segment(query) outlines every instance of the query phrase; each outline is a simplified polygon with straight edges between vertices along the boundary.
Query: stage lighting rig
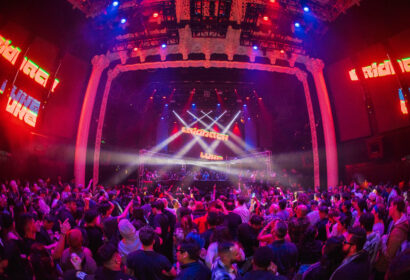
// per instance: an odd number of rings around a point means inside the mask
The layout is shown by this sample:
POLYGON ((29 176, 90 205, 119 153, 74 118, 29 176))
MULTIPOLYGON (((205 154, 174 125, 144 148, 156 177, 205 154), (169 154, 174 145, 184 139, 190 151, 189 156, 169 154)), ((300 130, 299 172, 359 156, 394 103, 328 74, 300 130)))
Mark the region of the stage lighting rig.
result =
POLYGON ((190 0, 190 24, 192 32, 192 37, 222 38, 226 37, 228 27, 230 23, 229 19, 230 19, 232 0, 190 0))
POLYGON ((139 0, 67 0, 76 8, 80 10, 88 17, 93 19, 95 37, 100 38, 102 48, 113 51, 132 50, 136 48, 140 50, 158 47, 179 44, 179 34, 188 24, 193 38, 226 38, 229 30, 240 30, 240 44, 251 48, 257 46, 257 50, 265 54, 268 50, 282 50, 288 53, 299 53, 304 54, 309 37, 324 33, 328 23, 334 20, 352 6, 358 4, 360 0, 239 0, 235 2, 229 0, 139 0), (299 23, 301 27, 295 27, 295 22, 299 23))

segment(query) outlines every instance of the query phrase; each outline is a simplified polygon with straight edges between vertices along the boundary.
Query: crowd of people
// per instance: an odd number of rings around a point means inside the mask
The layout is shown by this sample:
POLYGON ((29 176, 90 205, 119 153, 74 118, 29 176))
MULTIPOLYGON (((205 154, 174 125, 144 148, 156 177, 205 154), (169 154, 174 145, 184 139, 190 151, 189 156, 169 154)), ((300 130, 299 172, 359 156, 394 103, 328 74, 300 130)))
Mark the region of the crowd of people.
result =
POLYGON ((240 183, 228 188, 216 189, 205 194, 190 190, 178 191, 171 186, 151 188, 126 185, 107 187, 95 185, 90 181, 87 187, 62 182, 60 177, 56 182, 48 179, 29 183, 18 180, 3 181, 0 185, 0 279, 68 279, 137 279, 142 280, 171 279, 223 280, 290 279, 302 280, 321 279, 344 280, 349 279, 410 279, 409 183, 372 185, 368 183, 339 186, 323 191, 314 190, 294 192, 280 185, 267 185, 251 186, 240 183))

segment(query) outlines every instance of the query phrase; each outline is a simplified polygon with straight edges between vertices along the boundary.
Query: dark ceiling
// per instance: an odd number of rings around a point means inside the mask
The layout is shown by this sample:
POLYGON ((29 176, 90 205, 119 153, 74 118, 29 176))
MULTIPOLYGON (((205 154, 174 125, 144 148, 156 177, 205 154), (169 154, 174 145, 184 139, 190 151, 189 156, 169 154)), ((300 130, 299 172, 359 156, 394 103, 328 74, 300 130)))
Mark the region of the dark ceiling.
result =
MULTIPOLYGON (((359 6, 354 6, 330 24, 327 32, 319 38, 312 38, 308 45, 312 55, 323 59, 329 63, 351 54, 372 44, 383 40, 410 27, 410 17, 408 13, 410 9, 410 0, 362 0, 359 6)), ((33 33, 42 37, 80 57, 88 60, 95 54, 105 52, 100 41, 105 39, 96 37, 90 23, 93 19, 87 18, 78 10, 73 9, 71 4, 65 0, 3 0, 0 9, 0 26, 9 20, 15 21, 33 33)))

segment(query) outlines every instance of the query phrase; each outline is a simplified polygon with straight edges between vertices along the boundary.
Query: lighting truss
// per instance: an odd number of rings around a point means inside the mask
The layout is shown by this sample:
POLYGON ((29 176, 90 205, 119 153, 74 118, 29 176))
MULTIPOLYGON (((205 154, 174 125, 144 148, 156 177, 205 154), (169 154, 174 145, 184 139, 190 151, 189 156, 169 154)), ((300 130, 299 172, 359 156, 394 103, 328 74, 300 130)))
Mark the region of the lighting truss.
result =
POLYGON ((240 44, 244 46, 257 46, 261 49, 266 50, 282 50, 287 52, 303 54, 305 53, 303 42, 302 40, 294 36, 291 28, 292 24, 292 17, 279 5, 275 5, 273 6, 264 4, 252 3, 247 3, 244 19, 241 26, 240 44), (267 21, 262 21, 262 17, 269 15, 269 16, 267 21))
POLYGON ((230 19, 231 6, 232 2, 231 0, 190 0, 190 24, 192 32, 192 37, 197 38, 197 37, 218 38, 225 38, 226 36, 228 27, 230 23, 229 19, 230 19))

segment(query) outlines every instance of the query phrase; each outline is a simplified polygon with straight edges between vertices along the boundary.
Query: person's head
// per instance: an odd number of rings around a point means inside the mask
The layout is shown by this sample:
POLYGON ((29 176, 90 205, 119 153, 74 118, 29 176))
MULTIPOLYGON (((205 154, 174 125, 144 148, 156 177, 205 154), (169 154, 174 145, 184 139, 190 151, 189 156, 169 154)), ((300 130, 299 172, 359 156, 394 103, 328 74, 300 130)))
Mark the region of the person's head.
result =
POLYGON ((46 280, 57 279, 57 272, 53 260, 47 250, 42 244, 38 243, 34 243, 31 248, 29 258, 30 265, 34 273, 35 279, 42 279, 46 280))
POLYGON ((97 219, 99 214, 97 210, 93 209, 89 209, 91 210, 87 210, 84 215, 84 219, 85 223, 89 226, 95 226, 97 223, 97 219))
POLYGON ((365 209, 366 211, 367 209, 367 203, 365 199, 358 199, 356 206, 355 204, 355 209, 361 213, 363 213, 365 209))
POLYGON ((136 230, 135 228, 128 219, 122 219, 118 224, 118 228, 121 235, 125 242, 128 241, 134 241, 136 238, 136 230))
POLYGON ((333 236, 328 239, 322 249, 322 257, 320 261, 321 265, 326 268, 327 271, 332 272, 333 272, 333 270, 337 268, 342 261, 344 256, 343 251, 343 246, 344 238, 341 236, 333 236))
POLYGON ((350 216, 343 214, 342 213, 337 221, 337 228, 338 232, 345 232, 348 228, 350 224, 351 220, 350 216))
POLYGON ((189 200, 187 198, 183 198, 181 203, 182 207, 188 207, 189 203, 189 200))
POLYGON ((287 224, 283 221, 282 220, 278 220, 275 225, 274 228, 274 234, 277 239, 284 239, 287 233, 288 227, 287 229, 287 224))
POLYGON ((276 204, 271 204, 271 206, 269 208, 269 213, 272 214, 276 214, 279 210, 279 206, 276 204))
POLYGON ((267 270, 273 261, 274 259, 273 250, 266 246, 264 247, 260 247, 255 250, 253 258, 253 262, 254 270, 267 270))
POLYGON ((208 226, 212 228, 217 226, 218 224, 219 226, 220 221, 219 214, 216 212, 212 212, 214 211, 210 212, 209 212, 207 216, 207 222, 208 226))
POLYGON ((52 229, 54 225, 56 220, 55 216, 48 214, 49 215, 45 215, 43 221, 43 226, 46 230, 50 230, 52 229))
POLYGON ((99 213, 104 217, 110 216, 114 208, 109 202, 105 201, 99 203, 98 208, 99 213))
POLYGON ((76 213, 77 209, 77 205, 75 199, 71 196, 70 196, 64 200, 64 204, 67 209, 72 213, 76 213))
POLYGON ((310 203, 310 207, 312 211, 317 210, 318 210, 318 205, 319 205, 317 200, 312 200, 310 203))
POLYGON ((152 206, 151 204, 153 214, 155 215, 159 213, 163 213, 162 212, 164 209, 164 205, 162 201, 163 200, 158 200, 154 202, 153 201, 152 206))
POLYGON ((83 237, 81 231, 78 229, 71 229, 68 233, 67 237, 67 241, 68 245, 72 251, 76 252, 81 250, 83 243, 83 237))
POLYGON ((327 206, 321 205, 319 208, 319 217, 320 219, 324 219, 328 217, 328 211, 329 211, 327 206))
POLYGON ((111 243, 107 243, 103 245, 98 249, 97 254, 104 266, 110 270, 115 271, 120 271, 121 269, 121 256, 118 251, 116 246, 111 243))
POLYGON ((235 205, 234 200, 230 199, 229 199, 227 200, 226 200, 224 204, 225 204, 225 208, 229 211, 233 211, 235 209, 235 205))
POLYGON ((262 217, 258 215, 253 215, 250 220, 250 226, 255 229, 258 230, 262 228, 263 224, 263 217, 262 217))
POLYGON ((162 198, 161 200, 164 206, 164 208, 165 210, 168 206, 168 200, 166 198, 162 198))
POLYGON ((375 219, 376 220, 383 221, 386 217, 386 208, 384 204, 380 203, 377 203, 373 208, 371 212, 374 215, 375 219))
POLYGON ((181 264, 185 264, 193 262, 198 261, 200 257, 200 253, 201 249, 198 243, 195 241, 191 239, 186 239, 188 240, 183 240, 177 247, 176 253, 177 259, 181 264))
POLYGON ((344 252, 346 256, 350 256, 362 250, 364 245, 366 241, 366 231, 361 227, 357 226, 357 227, 350 228, 349 227, 347 240, 345 240, 343 247, 343 252, 344 252))
POLYGON ((318 231, 316 227, 314 226, 309 226, 305 231, 302 237, 302 242, 304 243, 313 242, 316 238, 318 234, 318 231))
POLYGON ((218 243, 218 254, 221 260, 225 265, 230 266, 235 262, 240 260, 240 251, 239 247, 236 243, 230 242, 220 242, 222 243, 218 243))
POLYGON ((247 202, 247 198, 244 196, 239 196, 238 201, 238 205, 242 206, 243 205, 247 202))
POLYGON ((145 226, 141 228, 139 232, 139 236, 140 240, 144 247, 148 247, 153 246, 155 239, 155 233, 152 227, 148 226, 145 226))
POLYGON ((405 203, 403 198, 399 196, 395 196, 391 201, 389 207, 389 216, 394 220, 396 220, 400 218, 404 212, 405 210, 405 203))
POLYGON ((329 211, 328 216, 330 222, 335 223, 340 214, 338 210, 333 208, 332 207, 329 211))
POLYGON ((296 214, 297 218, 301 218, 306 217, 307 213, 308 213, 308 209, 307 206, 302 204, 303 205, 298 205, 296 210, 296 214))
POLYGON ((343 213, 345 213, 350 212, 352 204, 351 203, 349 200, 347 200, 343 202, 342 209, 343 213))
POLYGON ((16 230, 21 237, 31 237, 35 236, 36 231, 37 231, 35 222, 33 216, 30 214, 26 214, 26 213, 17 217, 16 220, 15 224, 16 230))
POLYGON ((360 216, 359 220, 360 224, 366 231, 367 232, 372 232, 375 218, 374 219, 374 215, 371 213, 364 213, 360 216))
POLYGON ((279 207, 282 211, 283 210, 286 208, 287 201, 285 199, 281 199, 279 202, 279 207))
POLYGON ((376 193, 372 192, 368 195, 367 204, 368 202, 368 208, 371 209, 371 207, 375 205, 377 200, 377 196, 376 193))
POLYGON ((182 217, 181 218, 181 226, 184 230, 189 231, 191 231, 193 228, 194 227, 193 222, 191 216, 192 215, 186 215, 182 217))

